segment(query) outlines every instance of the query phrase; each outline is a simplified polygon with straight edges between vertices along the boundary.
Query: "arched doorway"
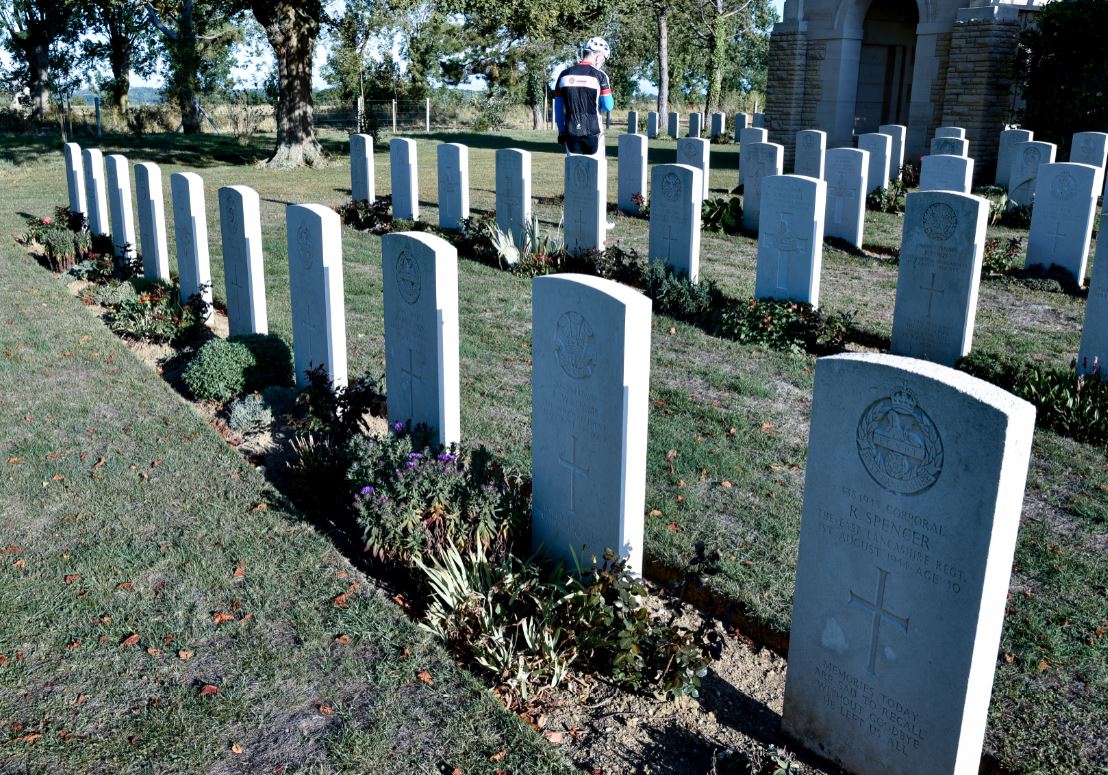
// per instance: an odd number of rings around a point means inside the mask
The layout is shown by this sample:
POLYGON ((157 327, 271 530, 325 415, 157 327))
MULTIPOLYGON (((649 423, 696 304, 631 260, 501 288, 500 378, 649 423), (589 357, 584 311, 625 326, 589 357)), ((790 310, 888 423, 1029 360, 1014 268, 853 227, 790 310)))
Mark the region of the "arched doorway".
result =
POLYGON ((915 0, 874 0, 866 13, 863 30, 856 97, 854 129, 856 134, 876 132, 881 124, 907 124, 915 54, 916 30, 920 18, 915 0))

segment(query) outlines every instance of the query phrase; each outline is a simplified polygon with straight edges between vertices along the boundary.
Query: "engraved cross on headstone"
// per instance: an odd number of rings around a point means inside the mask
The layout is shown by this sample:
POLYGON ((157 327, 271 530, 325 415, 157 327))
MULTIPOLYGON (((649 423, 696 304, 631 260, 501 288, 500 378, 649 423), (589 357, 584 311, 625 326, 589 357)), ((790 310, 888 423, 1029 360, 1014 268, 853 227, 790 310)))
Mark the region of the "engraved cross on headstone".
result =
POLYGON ((792 254, 800 253, 809 240, 796 237, 790 232, 788 218, 793 213, 783 212, 780 216, 777 232, 766 236, 767 243, 778 252, 776 287, 780 290, 787 290, 789 286, 789 273, 792 254))
POLYGON ((452 171, 448 171, 444 176, 444 190, 450 193, 456 193, 459 189, 459 173, 452 171))
POLYGON ((408 348, 409 357, 407 366, 401 365, 400 370, 402 375, 407 378, 409 399, 409 419, 414 419, 414 391, 416 382, 422 384, 423 380, 414 370, 414 352, 412 348, 408 348))
POLYGON ((661 235, 661 240, 665 246, 665 254, 664 258, 668 260, 673 257, 673 244, 678 241, 674 234, 673 224, 670 222, 665 222, 664 226, 664 230, 661 235))
POLYGON ((927 315, 929 319, 931 317, 933 300, 935 293, 939 293, 941 295, 945 292, 945 288, 937 288, 935 281, 936 273, 932 272, 931 276, 930 287, 928 287, 921 285, 920 290, 928 291, 928 310, 927 315))
POLYGON ((828 191, 835 197, 835 207, 834 222, 840 225, 843 221, 843 217, 844 203, 847 199, 851 199, 856 196, 856 189, 848 185, 846 172, 842 169, 836 174, 835 186, 828 191))
POLYGON ((1058 240, 1066 236, 1066 232, 1062 231, 1060 222, 1056 222, 1054 225, 1054 230, 1046 236, 1052 236, 1052 246, 1051 253, 1052 257, 1056 256, 1058 247, 1058 240))
POLYGON ((867 671, 871 676, 877 676, 875 671, 880 639, 880 628, 882 619, 898 627, 904 632, 908 633, 909 619, 895 614, 885 608, 885 599, 888 571, 878 567, 879 575, 877 593, 875 601, 870 601, 858 595, 851 589, 849 604, 861 608, 872 615, 872 626, 867 671))
POLYGON ((576 476, 586 477, 589 473, 588 469, 579 466, 576 462, 576 437, 571 435, 571 455, 569 461, 559 454, 559 464, 569 471, 570 479, 570 502, 569 515, 575 515, 576 511, 576 476))

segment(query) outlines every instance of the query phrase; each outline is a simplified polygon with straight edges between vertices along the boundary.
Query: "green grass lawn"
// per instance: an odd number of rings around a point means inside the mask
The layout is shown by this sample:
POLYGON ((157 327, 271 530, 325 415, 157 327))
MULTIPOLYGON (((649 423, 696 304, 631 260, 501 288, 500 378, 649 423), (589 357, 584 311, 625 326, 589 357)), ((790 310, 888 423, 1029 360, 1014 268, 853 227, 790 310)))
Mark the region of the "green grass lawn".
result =
MULTIPOLYGON (((695 559, 700 545, 719 555, 701 581, 710 592, 729 603, 778 647, 787 637, 801 506, 814 357, 758 349, 708 336, 696 327, 654 316, 647 510, 646 548, 648 565, 657 572, 686 570, 695 559)), ((986 748, 1008 768, 1020 772, 1091 771, 1108 765, 1108 494, 1105 450, 1037 431, 986 748)), ((460 262, 462 429, 465 439, 484 443, 524 470, 530 465, 530 281, 470 261, 460 262)), ((217 299, 223 295, 216 188, 232 184, 252 185, 261 196, 270 329, 291 340, 284 206, 290 203, 340 204, 350 198, 344 136, 326 135, 323 141, 337 161, 331 168, 275 173, 248 164, 266 155, 268 138, 242 148, 225 139, 105 139, 103 150, 163 164, 163 173, 194 169, 206 180, 213 277, 217 299)), ((974 347, 985 352, 1013 352, 1044 363, 1067 364, 1077 348, 1085 301, 1076 297, 986 281, 982 286, 974 347)), ((474 209, 494 208, 494 149, 511 146, 533 151, 533 195, 550 198, 561 193, 562 158, 549 133, 515 132, 508 135, 438 134, 418 136, 421 219, 437 224, 434 143, 446 140, 470 144, 471 200, 474 209)), ((347 333, 351 373, 383 374, 380 238, 343 230, 347 333)), ((829 248, 823 253, 822 304, 829 310, 856 310, 858 327, 878 341, 889 336, 897 270, 894 260, 852 256, 829 248)), ((4 138, 0 143, 0 181, 11 204, 0 216, 0 232, 16 233, 23 223, 11 211, 43 214, 66 199, 61 156, 36 139, 4 138)), ((704 234, 701 273, 737 297, 753 292, 756 242, 745 237, 704 234)), ((736 182, 736 147, 712 146, 712 194, 721 196, 736 182)), ((900 216, 869 214, 866 244, 890 250, 899 246, 900 216)), ((644 252, 647 241, 647 222, 616 215, 611 239, 644 252)), ((389 191, 388 152, 377 148, 377 193, 389 191)), ((86 333, 103 334, 97 323, 77 317, 66 329, 70 341, 86 333)), ((674 161, 673 141, 652 142, 650 163, 674 161)), ((561 214, 557 205, 535 204, 544 226, 554 228, 561 214)), ((609 201, 615 201, 615 133, 609 136, 609 201)), ((42 285, 43 271, 28 269, 24 284, 42 285)), ((240 464, 209 467, 216 482, 240 464)), ((136 405, 149 411, 151 398, 135 398, 136 405)))

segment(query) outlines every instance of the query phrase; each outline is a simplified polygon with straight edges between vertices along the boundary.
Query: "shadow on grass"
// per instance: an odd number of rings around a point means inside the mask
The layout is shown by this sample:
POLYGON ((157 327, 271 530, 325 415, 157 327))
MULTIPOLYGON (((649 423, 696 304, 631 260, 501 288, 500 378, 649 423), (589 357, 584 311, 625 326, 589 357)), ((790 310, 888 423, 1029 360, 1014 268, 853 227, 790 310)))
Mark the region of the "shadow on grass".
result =
MULTIPOLYGON (((95 135, 78 133, 68 138, 84 147, 99 147, 105 155, 112 153, 123 153, 133 157, 135 161, 146 159, 159 163, 199 168, 227 165, 250 165, 266 159, 272 154, 275 141, 273 135, 256 135, 243 144, 233 136, 210 134, 192 136, 168 133, 147 134, 140 137, 120 134, 106 134, 98 139, 95 135)), ((0 161, 16 166, 34 163, 55 150, 61 159, 62 142, 60 135, 15 134, 0 136, 0 161)))

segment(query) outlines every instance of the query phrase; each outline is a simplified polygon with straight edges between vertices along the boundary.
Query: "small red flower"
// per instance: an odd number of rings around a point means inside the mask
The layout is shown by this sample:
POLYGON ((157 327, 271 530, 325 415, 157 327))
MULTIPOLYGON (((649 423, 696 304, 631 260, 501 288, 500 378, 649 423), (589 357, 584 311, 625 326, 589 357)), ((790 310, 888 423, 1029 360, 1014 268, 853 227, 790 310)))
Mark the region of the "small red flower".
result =
POLYGON ((48 225, 53 222, 53 218, 50 216, 45 216, 42 220, 43 225, 48 225))

